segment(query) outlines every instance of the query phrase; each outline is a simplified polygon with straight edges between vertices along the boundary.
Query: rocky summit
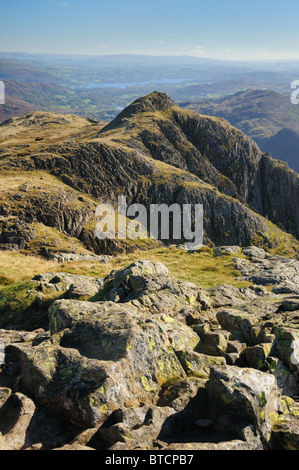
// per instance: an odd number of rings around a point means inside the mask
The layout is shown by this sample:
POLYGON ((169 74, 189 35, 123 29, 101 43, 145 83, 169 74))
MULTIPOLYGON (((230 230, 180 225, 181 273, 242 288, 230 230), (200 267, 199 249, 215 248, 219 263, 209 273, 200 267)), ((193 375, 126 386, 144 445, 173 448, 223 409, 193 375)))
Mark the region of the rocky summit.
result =
POLYGON ((163 93, 156 92, 135 101, 108 125, 70 116, 60 117, 52 113, 31 113, 0 125, 0 450, 189 450, 299 450, 299 263, 298 174, 260 150, 252 140, 222 119, 204 116, 179 107, 163 93), (116 205, 119 194, 126 196, 129 204, 204 204, 204 246, 187 251, 183 240, 105 240, 99 240, 95 234, 97 204, 116 205))
POLYGON ((204 204, 204 245, 253 245, 297 257, 299 232, 298 205, 298 175, 283 163, 263 153, 253 141, 223 119, 198 115, 193 111, 180 108, 164 93, 155 92, 137 100, 122 111, 116 119, 106 126, 80 118, 62 118, 51 113, 33 113, 1 123, 0 138, 1 215, 7 225, 0 231, 0 245, 50 257, 58 252, 108 254, 131 251, 141 245, 138 241, 100 240, 94 236, 96 207, 100 203, 116 205, 118 195, 126 196, 128 205, 141 204, 148 208, 149 204, 204 204), (10 226, 27 223, 26 231, 35 230, 37 239, 20 241, 20 232, 10 226), (57 235, 57 231, 64 235, 64 241, 57 235))
POLYGON ((0 331, 1 340, 5 346, 6 360, 1 372, 1 428, 0 449, 68 449, 127 450, 131 449, 198 450, 298 449, 299 435, 298 411, 299 347, 298 315, 299 309, 299 262, 268 253, 253 247, 234 247, 218 247, 216 256, 224 256, 229 250, 239 254, 234 258, 243 279, 252 281, 248 287, 238 288, 226 284, 205 289, 193 283, 170 277, 168 269, 163 263, 141 260, 112 273, 103 280, 59 273, 36 276, 33 280, 36 295, 42 291, 42 298, 51 289, 59 293, 59 299, 51 303, 48 312, 48 326, 31 331, 5 329, 0 331), (86 300, 79 300, 78 293, 80 289, 86 300))

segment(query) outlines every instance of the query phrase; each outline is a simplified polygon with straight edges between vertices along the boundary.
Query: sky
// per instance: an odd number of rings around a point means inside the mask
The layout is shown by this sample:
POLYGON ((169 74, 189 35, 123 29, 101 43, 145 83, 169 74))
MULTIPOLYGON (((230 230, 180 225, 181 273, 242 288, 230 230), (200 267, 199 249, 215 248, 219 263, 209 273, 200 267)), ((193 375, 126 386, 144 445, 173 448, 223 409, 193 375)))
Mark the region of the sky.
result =
POLYGON ((0 52, 52 53, 97 55, 114 54, 170 55, 178 56, 185 55, 208 58, 239 60, 299 59, 298 0, 170 0, 4 0, 0 0, 0 52))

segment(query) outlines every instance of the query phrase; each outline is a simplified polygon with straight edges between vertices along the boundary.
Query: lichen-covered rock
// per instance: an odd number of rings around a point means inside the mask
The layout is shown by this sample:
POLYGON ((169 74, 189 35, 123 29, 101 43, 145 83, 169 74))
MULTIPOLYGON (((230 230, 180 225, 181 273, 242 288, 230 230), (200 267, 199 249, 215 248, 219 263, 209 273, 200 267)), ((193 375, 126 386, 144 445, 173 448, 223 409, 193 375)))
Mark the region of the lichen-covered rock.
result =
POLYGON ((261 370, 261 369, 268 368, 267 359, 270 354, 273 347, 271 343, 260 343, 260 344, 250 347, 246 348, 244 352, 245 356, 247 362, 249 367, 261 370))
POLYGON ((256 284, 265 286, 272 285, 274 293, 291 293, 298 294, 299 270, 299 261, 297 260, 267 253, 263 250, 253 247, 242 249, 242 253, 249 257, 247 259, 235 258, 236 267, 246 279, 250 280, 256 284))
MULTIPOLYGON (((206 290, 193 284, 172 279, 164 265, 143 260, 111 274, 104 280, 91 280, 91 288, 98 292, 89 301, 73 298, 89 281, 86 277, 42 275, 36 279, 37 286, 45 284, 45 294, 49 285, 61 296, 48 308, 49 331, 37 330, 30 332, 7 330, 0 330, 0 338, 5 348, 4 378, 0 383, 3 387, 16 387, 34 399, 39 408, 55 414, 67 422, 70 427, 65 440, 58 430, 57 438, 49 439, 52 429, 47 430, 46 437, 36 438, 36 422, 27 433, 27 449, 43 448, 64 449, 94 448, 101 450, 151 449, 155 445, 162 449, 184 449, 189 444, 195 449, 229 449, 296 448, 298 415, 297 408, 298 384, 298 314, 296 296, 282 293, 277 294, 263 286, 255 285, 240 289, 224 285, 206 290)), ((268 262, 274 262, 271 255, 250 248, 243 253, 246 268, 251 275, 257 268, 261 274, 269 268, 268 262)), ((10 390, 1 388, 0 393, 5 408, 10 399, 10 390)), ((64 428, 58 423, 58 429, 64 428)))
MULTIPOLYGON (((123 406, 137 406, 141 403, 153 403, 157 401, 160 388, 184 377, 185 373, 174 351, 177 346, 174 324, 170 333, 168 324, 157 319, 151 320, 145 316, 134 306, 109 303, 94 303, 66 300, 54 302, 49 313, 53 337, 35 346, 25 345, 14 345, 15 352, 20 358, 25 386, 31 391, 40 402, 62 412, 71 422, 87 425, 91 427, 103 422, 114 410, 123 406)), ((185 348, 189 343, 187 339, 185 344, 181 343, 180 348, 185 348)), ((183 329, 185 325, 179 325, 178 332, 183 329)), ((191 329, 190 334, 196 336, 191 329)))
POLYGON ((278 408, 278 398, 279 394, 275 378, 273 376, 254 369, 227 366, 212 368, 209 380, 206 385, 209 401, 215 408, 215 415, 214 419, 218 419, 222 415, 230 415, 232 420, 239 418, 241 422, 253 425, 263 438, 268 436, 274 423, 273 418, 278 408))
POLYGON ((220 365, 224 365, 227 363, 223 357, 219 357, 209 356, 205 354, 200 354, 194 351, 186 350, 178 353, 178 356, 181 363, 188 376, 198 377, 199 378, 208 379, 210 374, 210 369, 214 366, 220 365))
POLYGON ((281 399, 283 407, 283 413, 278 416, 276 421, 272 429, 271 436, 269 442, 270 448, 277 450, 299 450, 299 405, 287 396, 281 399))
POLYGON ((157 439, 161 437, 169 437, 174 431, 172 422, 167 419, 175 414, 175 409, 168 407, 145 406, 135 409, 128 408, 116 414, 115 418, 120 422, 108 428, 103 428, 98 431, 98 437, 102 438, 109 448, 117 443, 125 443, 127 449, 140 449, 145 450, 157 439))
POLYGON ((243 337, 246 342, 251 343, 252 337, 252 332, 254 327, 258 322, 258 317, 254 316, 240 310, 235 310, 228 309, 224 310, 219 310, 217 313, 217 319, 221 327, 225 330, 233 332, 236 331, 242 334, 243 337))
POLYGON ((103 280, 99 278, 94 278, 87 276, 65 273, 44 273, 34 277, 33 281, 36 285, 36 290, 45 293, 62 293, 67 298, 79 299, 83 297, 91 298, 92 296, 96 295, 103 286, 103 280))
POLYGON ((284 327, 280 327, 274 329, 275 335, 275 349, 276 353, 283 363, 288 366, 289 369, 299 374, 299 331, 292 328, 284 327))
MULTIPOLYGON (((120 303, 132 302, 135 306, 144 307, 153 313, 159 313, 164 312, 169 314, 173 313, 177 313, 185 307, 195 306, 199 311, 202 307, 199 287, 191 282, 178 281, 169 277, 169 273, 167 267, 159 262, 151 262, 144 260, 133 264, 128 267, 110 275, 105 281, 104 289, 106 293, 105 299, 120 303)), ((203 297, 202 302, 206 309, 203 297)))

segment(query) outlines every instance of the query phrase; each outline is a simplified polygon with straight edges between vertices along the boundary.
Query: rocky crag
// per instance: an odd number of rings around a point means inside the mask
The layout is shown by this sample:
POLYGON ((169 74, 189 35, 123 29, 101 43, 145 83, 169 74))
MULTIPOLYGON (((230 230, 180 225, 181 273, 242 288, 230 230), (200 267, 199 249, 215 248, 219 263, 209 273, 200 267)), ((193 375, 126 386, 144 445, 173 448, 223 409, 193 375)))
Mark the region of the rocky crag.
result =
MULTIPOLYGON (((119 243, 100 243, 94 236, 95 221, 93 216, 98 202, 115 204, 119 195, 127 196, 128 205, 134 203, 149 204, 202 203, 204 207, 204 243, 208 245, 255 245, 295 257, 298 249, 299 222, 298 197, 298 175, 280 162, 262 153, 253 141, 222 119, 197 115, 192 111, 181 109, 169 98, 162 93, 155 92, 134 102, 106 127, 84 120, 65 122, 53 116, 31 114, 26 117, 4 123, 0 126, 1 155, 0 166, 1 174, 22 177, 19 185, 14 184, 2 194, 2 216, 18 223, 21 216, 34 229, 34 224, 43 224, 77 240, 77 252, 87 250, 97 254, 134 249, 136 244, 130 246, 119 243)), ((52 246, 44 246, 44 252, 55 251, 52 246)), ((3 236, 3 245, 12 244, 3 236)))
POLYGON ((195 284, 170 278, 166 265, 142 260, 101 279, 63 274, 43 274, 34 278, 36 296, 53 290, 61 295, 51 304, 48 313, 48 326, 31 331, 1 330, 0 337, 5 347, 5 363, 2 368, 0 394, 1 400, 0 449, 93 449, 126 450, 133 449, 196 450, 299 449, 298 391, 299 381, 299 262, 270 254, 254 247, 243 248, 232 246, 215 248, 215 256, 236 253, 234 260, 242 278, 250 282, 249 287, 239 289, 226 285, 205 289, 195 284))

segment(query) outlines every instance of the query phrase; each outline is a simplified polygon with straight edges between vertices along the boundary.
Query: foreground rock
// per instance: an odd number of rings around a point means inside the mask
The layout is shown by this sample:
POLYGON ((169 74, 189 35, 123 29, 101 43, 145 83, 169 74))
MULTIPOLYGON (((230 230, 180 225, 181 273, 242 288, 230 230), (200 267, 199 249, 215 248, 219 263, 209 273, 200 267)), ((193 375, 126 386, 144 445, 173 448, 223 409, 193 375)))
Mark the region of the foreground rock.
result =
MULTIPOLYGON (((0 450, 22 450, 26 443, 26 436, 29 425, 35 411, 35 405, 29 398, 19 393, 15 393, 7 398, 0 408, 0 450)), ((0 388, 0 394, 4 392, 6 394, 11 393, 0 388)))
MULTIPOLYGON (((2 422, 0 442, 3 448, 45 448, 69 450, 183 449, 243 450, 252 449, 299 449, 298 389, 298 306, 296 294, 279 293, 266 289, 263 283, 240 289, 229 286, 219 286, 205 290, 191 283, 170 279, 168 269, 160 263, 141 261, 112 274, 104 280, 88 280, 83 276, 41 275, 34 280, 42 290, 57 289, 68 293, 51 304, 49 311, 49 331, 37 330, 29 333, 3 330, 0 334, 6 353, 6 362, 1 377, 0 399, 2 422), (41 416, 52 412, 54 426, 44 435, 37 429, 36 406, 41 416), (71 286, 82 287, 93 301, 79 300, 71 286), (14 421, 16 427, 9 425, 13 408, 9 403, 17 403, 14 421)), ((261 250, 244 249, 242 258, 234 260, 244 264, 242 276, 253 276, 258 269, 260 278, 268 278, 270 269, 275 270, 275 262, 280 263, 280 276, 275 282, 293 282, 298 262, 269 256, 261 250)))

